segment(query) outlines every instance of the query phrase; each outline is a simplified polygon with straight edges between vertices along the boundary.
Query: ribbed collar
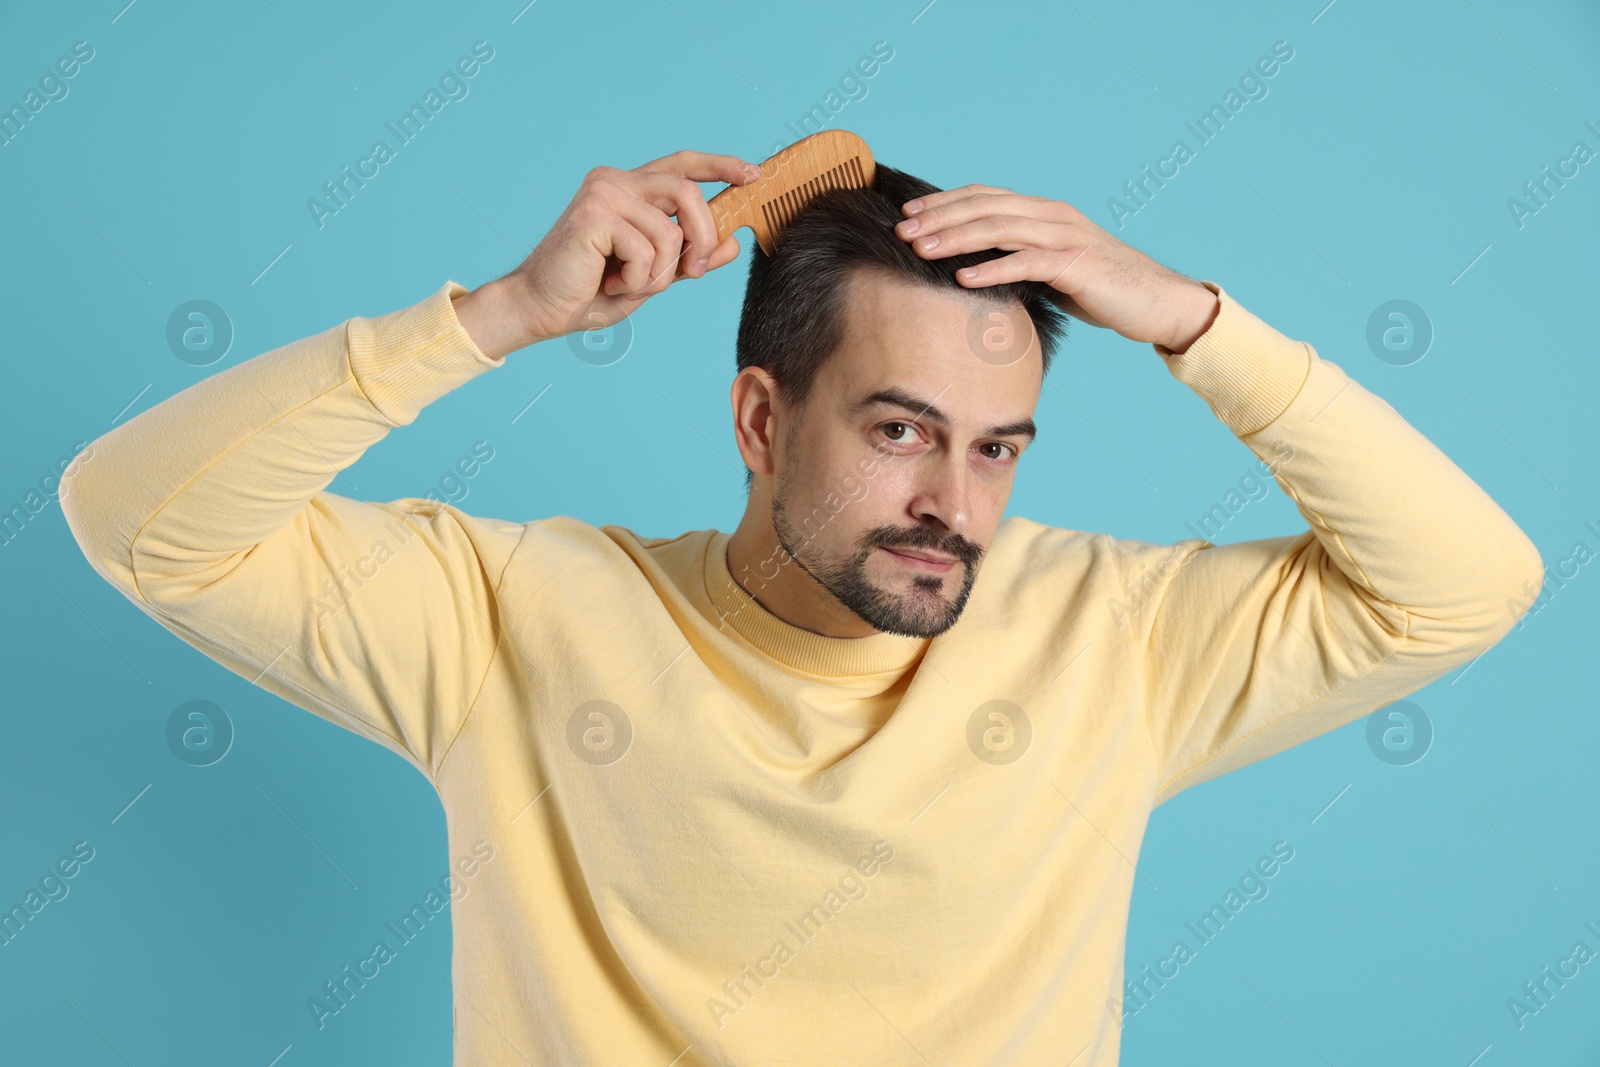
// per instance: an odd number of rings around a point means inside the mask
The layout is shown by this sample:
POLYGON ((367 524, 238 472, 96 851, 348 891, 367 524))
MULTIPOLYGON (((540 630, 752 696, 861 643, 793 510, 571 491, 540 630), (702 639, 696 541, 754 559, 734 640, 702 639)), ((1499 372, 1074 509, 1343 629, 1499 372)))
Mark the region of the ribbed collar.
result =
POLYGON ((792 625, 769 612, 732 578, 725 557, 730 534, 714 530, 707 542, 703 571, 707 596, 725 625, 756 648, 789 667, 816 675, 835 677, 902 672, 925 651, 932 639, 880 633, 858 638, 830 638, 792 625))

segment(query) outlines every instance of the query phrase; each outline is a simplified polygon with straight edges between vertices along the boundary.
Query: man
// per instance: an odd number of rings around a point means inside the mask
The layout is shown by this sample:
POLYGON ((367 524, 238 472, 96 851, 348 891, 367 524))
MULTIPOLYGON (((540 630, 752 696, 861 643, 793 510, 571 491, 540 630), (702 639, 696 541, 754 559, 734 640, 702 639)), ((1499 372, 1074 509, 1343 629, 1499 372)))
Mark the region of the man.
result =
MULTIPOLYGON (((695 279, 735 259, 738 242, 717 239, 698 181, 749 181, 737 158, 683 151, 629 171, 598 167, 523 266, 471 292, 451 281, 415 307, 346 322, 212 376, 111 431, 63 484, 62 509, 93 566, 160 623, 239 674, 410 759, 440 792, 453 855, 482 840, 496 851, 454 908, 457 1064, 1115 1064, 1125 928, 1140 841, 1151 809, 1183 789, 1336 728, 1417 689, 1493 645, 1517 620, 1504 605, 1543 573, 1538 551, 1510 518, 1438 449, 1342 370, 1254 317, 1217 285, 1180 276, 1109 236, 1067 204, 981 185, 943 191, 880 164, 874 190, 829 192, 795 218, 771 258, 754 249, 730 401, 751 495, 738 529, 653 538, 560 515, 523 523, 474 517, 440 501, 359 502, 323 491, 336 473, 426 405, 534 342, 615 322, 685 273, 695 279), (1062 323, 1055 308, 1152 348, 1272 469, 1310 529, 1222 547, 1196 538, 1165 547, 1002 517, 1062 323)), ((651 434, 594 412, 596 433, 651 434)), ((581 441, 551 463, 585 462, 581 441)))

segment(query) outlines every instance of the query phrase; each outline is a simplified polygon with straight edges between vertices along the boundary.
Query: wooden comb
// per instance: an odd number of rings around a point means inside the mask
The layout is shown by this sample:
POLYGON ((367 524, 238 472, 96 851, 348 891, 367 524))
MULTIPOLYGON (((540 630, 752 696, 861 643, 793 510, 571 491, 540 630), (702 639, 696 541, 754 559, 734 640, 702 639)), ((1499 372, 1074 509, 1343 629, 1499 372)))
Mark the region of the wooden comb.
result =
MULTIPOLYGON (((866 142, 859 136, 845 129, 828 129, 808 136, 779 151, 761 164, 761 177, 745 185, 730 185, 708 201, 716 227, 718 245, 741 226, 750 226, 762 251, 770 256, 775 251, 778 234, 816 195, 833 188, 870 188, 875 172, 875 163, 866 142)), ((685 277, 681 262, 677 277, 685 277)))

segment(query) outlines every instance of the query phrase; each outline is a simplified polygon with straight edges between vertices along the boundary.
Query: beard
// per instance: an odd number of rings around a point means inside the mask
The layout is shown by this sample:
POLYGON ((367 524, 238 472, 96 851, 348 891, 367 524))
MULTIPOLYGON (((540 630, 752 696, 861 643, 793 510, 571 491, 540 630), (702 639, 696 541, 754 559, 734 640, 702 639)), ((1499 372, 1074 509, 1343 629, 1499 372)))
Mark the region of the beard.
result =
POLYGON ((970 595, 983 549, 957 534, 942 534, 928 526, 898 527, 884 524, 861 533, 853 549, 830 559, 812 535, 806 535, 788 519, 784 501, 791 481, 788 470, 780 471, 772 504, 772 522, 779 545, 810 577, 861 620, 882 632, 911 637, 935 637, 951 628, 959 618, 970 595), (947 598, 943 591, 956 572, 941 575, 907 572, 904 591, 882 587, 869 577, 866 565, 879 547, 929 550, 952 556, 960 562, 961 586, 953 598, 947 598))

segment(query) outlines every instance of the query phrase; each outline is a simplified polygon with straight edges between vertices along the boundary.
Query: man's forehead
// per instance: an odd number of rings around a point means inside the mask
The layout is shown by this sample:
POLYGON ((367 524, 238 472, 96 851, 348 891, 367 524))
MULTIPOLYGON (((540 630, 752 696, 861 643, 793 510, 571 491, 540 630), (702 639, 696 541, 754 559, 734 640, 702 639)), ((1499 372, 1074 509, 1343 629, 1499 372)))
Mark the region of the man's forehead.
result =
POLYGON ((945 336, 950 324, 958 321, 964 323, 984 301, 957 289, 940 290, 899 277, 875 267, 859 267, 852 271, 845 286, 847 297, 845 303, 847 332, 856 333, 890 333, 902 337, 908 325, 924 336, 945 336))
POLYGON ((992 328, 992 315, 1005 305, 955 289, 943 291, 897 278, 875 269, 854 271, 847 298, 839 354, 845 358, 829 360, 822 372, 833 376, 851 405, 873 394, 898 390, 926 398, 941 394, 937 403, 949 410, 970 408, 975 401, 987 410, 984 414, 1011 421, 1032 412, 1042 383, 1042 362, 1032 321, 1019 304, 1005 310, 1003 321, 1013 328, 1027 331, 1027 339, 1020 339, 1028 358, 997 361, 978 349, 983 331, 992 328))

